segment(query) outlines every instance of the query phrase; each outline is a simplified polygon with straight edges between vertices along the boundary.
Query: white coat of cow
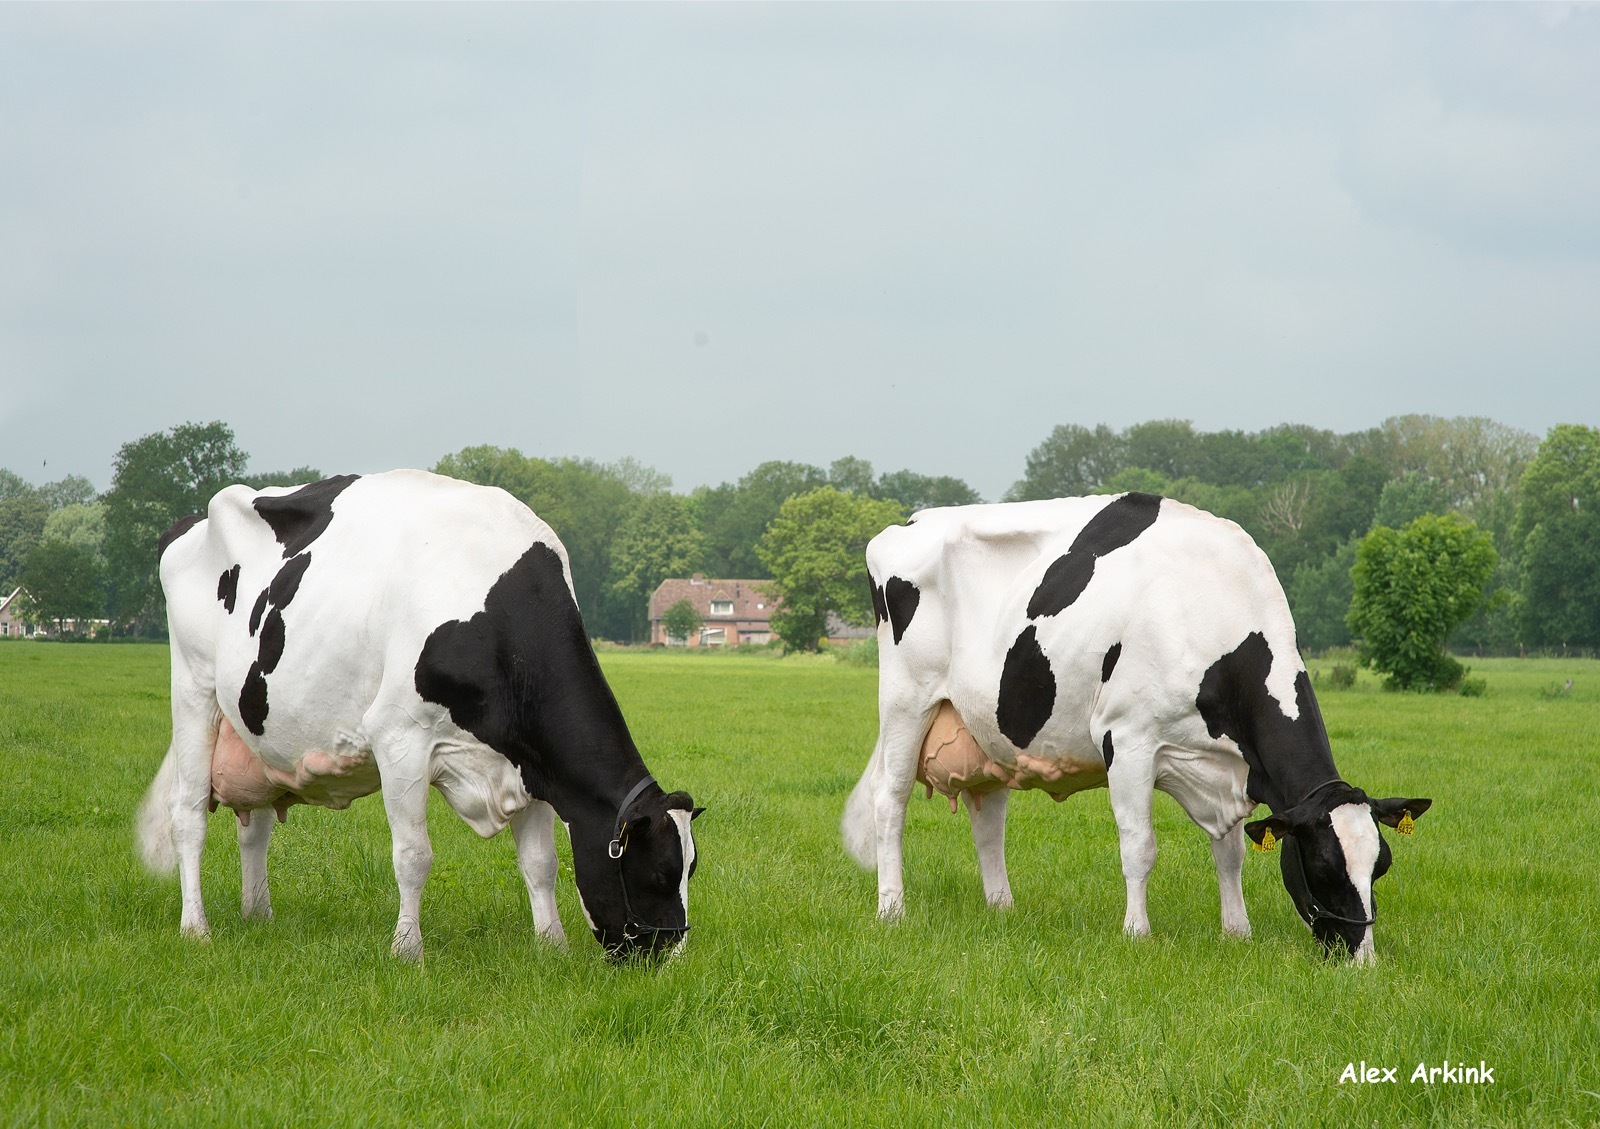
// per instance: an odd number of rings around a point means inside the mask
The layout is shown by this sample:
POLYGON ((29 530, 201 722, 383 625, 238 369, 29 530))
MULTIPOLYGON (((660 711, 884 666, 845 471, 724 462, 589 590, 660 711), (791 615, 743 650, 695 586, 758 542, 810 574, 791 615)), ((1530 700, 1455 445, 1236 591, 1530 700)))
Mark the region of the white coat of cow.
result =
POLYGON ((380 788, 390 827, 400 903, 392 950, 408 960, 421 958, 420 898, 433 857, 425 823, 429 788, 437 788, 462 819, 485 838, 510 825, 539 934, 564 942, 554 894, 557 863, 552 824, 558 813, 568 827, 580 900, 596 938, 612 956, 670 951, 687 933, 687 883, 696 859, 690 822, 699 812, 684 792, 664 793, 645 767, 587 640, 572 588, 566 552, 551 528, 507 493, 414 470, 341 476, 294 489, 230 487, 215 495, 205 516, 180 521, 162 538, 160 567, 171 637, 173 740, 139 815, 142 851, 152 869, 180 869, 183 932, 208 934, 199 875, 209 809, 225 804, 238 812, 244 916, 271 916, 266 854, 272 829, 296 802, 339 808, 380 788))
POLYGON ((877 866, 880 916, 893 919, 903 911, 902 844, 907 801, 916 782, 966 800, 987 901, 998 908, 1012 903, 1004 856, 1006 799, 1012 789, 1043 789, 1059 799, 1088 788, 1109 787, 1126 885, 1125 932, 1148 934, 1146 886, 1156 855, 1151 806, 1155 789, 1170 793, 1210 839, 1220 889, 1222 927, 1233 935, 1250 934, 1241 881, 1245 834, 1260 843, 1281 839, 1284 880, 1299 913, 1326 948, 1340 940, 1363 964, 1373 956, 1373 881, 1387 870, 1390 856, 1376 823, 1408 828, 1431 804, 1427 799, 1374 800, 1340 779, 1296 641, 1288 604, 1268 559, 1238 525, 1169 499, 1133 494, 927 510, 873 538, 866 553, 879 620, 881 732, 866 769, 847 804, 841 827, 847 848, 863 867, 877 866), (1245 825, 1261 802, 1273 815, 1245 825))

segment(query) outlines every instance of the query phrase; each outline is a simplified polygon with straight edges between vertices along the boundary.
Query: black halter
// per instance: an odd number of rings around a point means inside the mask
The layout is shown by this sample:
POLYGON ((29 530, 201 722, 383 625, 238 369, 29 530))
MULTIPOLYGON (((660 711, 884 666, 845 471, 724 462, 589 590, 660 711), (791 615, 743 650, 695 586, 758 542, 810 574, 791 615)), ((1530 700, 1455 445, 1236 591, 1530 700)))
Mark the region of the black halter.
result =
POLYGON ((625 941, 632 942, 646 934, 658 934, 663 932, 686 933, 688 929, 687 920, 681 928, 668 926, 646 924, 638 920, 632 909, 621 861, 628 845, 627 831, 629 822, 623 818, 629 807, 646 787, 656 782, 654 776, 647 774, 629 792, 619 806, 614 827, 613 837, 608 846, 608 856, 617 862, 617 876, 622 892, 625 913, 623 936, 625 941))
POLYGON ((1326 920, 1359 927, 1374 926, 1376 918, 1375 903, 1372 918, 1358 919, 1337 914, 1322 907, 1310 895, 1310 889, 1305 876, 1298 846, 1290 836, 1285 843, 1284 859, 1286 863, 1292 864, 1299 887, 1306 891, 1306 903, 1310 916, 1308 924, 1313 930, 1319 922, 1326 920))

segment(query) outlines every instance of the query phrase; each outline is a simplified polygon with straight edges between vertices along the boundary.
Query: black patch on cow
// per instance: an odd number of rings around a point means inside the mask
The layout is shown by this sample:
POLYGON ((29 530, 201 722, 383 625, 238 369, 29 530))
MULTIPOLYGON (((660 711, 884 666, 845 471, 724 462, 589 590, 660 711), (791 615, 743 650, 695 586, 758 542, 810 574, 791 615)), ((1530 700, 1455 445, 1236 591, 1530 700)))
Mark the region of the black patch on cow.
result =
POLYGON ((1114 750, 1111 730, 1107 730, 1103 737, 1101 749, 1105 766, 1108 770, 1111 766, 1114 758, 1114 750))
POLYGON ((1108 649, 1103 659, 1101 676, 1103 683, 1109 681, 1120 657, 1123 645, 1119 642, 1108 649))
POLYGON ((240 705, 241 716, 250 730, 260 736, 268 713, 266 675, 272 673, 281 660, 286 646, 286 629, 282 611, 294 598, 311 561, 311 553, 300 553, 285 562, 269 584, 259 595, 252 610, 249 626, 251 636, 259 634, 257 659, 252 665, 241 692, 240 705))
POLYGON ((1070 551, 1087 553, 1098 558, 1129 544, 1154 524, 1157 519, 1162 501, 1161 496, 1139 492, 1129 492, 1106 505, 1088 522, 1074 539, 1070 551))
POLYGON ((1056 681, 1048 660, 1037 640, 1035 625, 1030 625, 1016 639, 1006 656, 999 686, 996 720, 1001 731, 1018 749, 1025 749, 1048 721, 1055 705, 1056 681))
POLYGON ((332 501, 345 489, 361 476, 355 475, 339 475, 303 486, 284 496, 258 496, 251 505, 272 529, 276 540, 284 546, 283 556, 287 558, 301 552, 327 528, 332 519, 332 501))
POLYGON ((1079 531, 1066 553, 1051 564, 1029 602, 1027 613, 1030 619, 1058 614, 1074 603, 1087 587, 1094 573, 1096 560, 1132 542, 1156 521, 1162 500, 1159 496, 1131 491, 1107 504, 1079 531))
POLYGON ((438 626, 426 639, 415 668, 414 683, 421 698, 447 708, 453 721, 507 757, 522 770, 525 783, 536 797, 549 795, 542 765, 544 747, 565 744, 562 738, 590 727, 614 732, 632 748, 621 713, 599 669, 556 551, 537 541, 486 593, 484 609, 466 620, 451 620, 438 626))
POLYGON ((304 553, 290 559, 281 567, 268 588, 270 602, 278 608, 286 607, 294 598, 311 560, 310 553, 304 553))
POLYGON ((875 626, 883 623, 889 618, 883 590, 876 582, 869 579, 875 618, 875 626))
POLYGON ((1026 615, 1031 619, 1057 614, 1075 602, 1087 587, 1094 573, 1095 559, 1092 555, 1069 552, 1051 563, 1029 602, 1026 615))
POLYGON ((268 603, 270 588, 263 588, 253 607, 249 622, 249 633, 253 638, 259 629, 262 618, 268 603))
POLYGON ((217 598, 224 603, 226 613, 231 615, 234 610, 237 597, 237 586, 241 568, 240 564, 236 564, 228 570, 223 572, 219 578, 217 593, 217 598))
POLYGON ((899 643, 912 620, 920 601, 920 589, 913 583, 896 576, 887 581, 884 590, 884 599, 891 624, 894 644, 899 643))
POLYGON ((1337 776, 1323 720, 1306 671, 1300 670, 1295 678, 1297 718, 1288 718, 1266 687, 1274 656, 1262 632, 1251 632, 1239 646, 1213 663, 1202 677, 1195 704, 1213 738, 1228 736, 1239 746, 1249 768, 1247 790, 1252 799, 1268 804, 1274 812, 1281 811, 1319 784, 1337 776))
POLYGON ((166 548, 204 518, 204 515, 189 515, 175 521, 158 539, 158 560, 164 553, 166 548))
POLYGON ((241 718, 248 730, 258 736, 264 734, 264 724, 268 713, 267 694, 267 686, 258 663, 252 663, 243 684, 239 700, 239 707, 241 718))
POLYGON ((269 674, 273 672, 281 659, 286 642, 284 620, 278 608, 274 607, 268 612, 262 625, 256 666, 262 674, 269 674))

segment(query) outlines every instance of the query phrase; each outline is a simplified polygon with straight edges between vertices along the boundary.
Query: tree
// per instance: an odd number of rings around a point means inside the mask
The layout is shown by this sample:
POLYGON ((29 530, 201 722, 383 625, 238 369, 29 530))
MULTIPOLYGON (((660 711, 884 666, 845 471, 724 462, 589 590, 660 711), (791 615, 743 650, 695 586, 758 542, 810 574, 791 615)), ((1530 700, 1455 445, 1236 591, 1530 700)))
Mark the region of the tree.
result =
POLYGON ((1444 485, 1420 472, 1409 471, 1384 483, 1373 518, 1373 524, 1398 529, 1424 514, 1443 514, 1451 509, 1444 485))
POLYGON ((286 471, 273 471, 250 474, 242 477, 240 481, 254 489, 259 490, 270 487, 297 486, 319 481, 326 477, 320 470, 309 466, 302 466, 286 471))
POLYGON ((113 483, 107 494, 105 552, 109 574, 112 614, 120 623, 153 627, 165 613, 157 576, 158 538, 180 517, 204 513, 211 497, 221 488, 242 480, 248 460, 226 423, 215 421, 206 425, 186 423, 123 444, 114 460, 113 483))
POLYGON ((910 513, 926 508, 977 504, 982 502, 981 496, 961 479, 949 476, 928 476, 908 470, 901 470, 880 476, 870 492, 875 499, 899 501, 910 513))
POLYGON ((703 622, 693 604, 688 599, 681 599, 668 608, 663 616, 663 624, 670 639, 685 641, 700 630, 703 622))
POLYGON ((828 484, 828 474, 813 465, 771 460, 763 463, 734 483, 696 490, 691 500, 705 538, 703 566, 708 575, 759 579, 771 577, 755 548, 786 500, 828 484))
POLYGON ((648 604, 650 596, 666 577, 687 575, 697 565, 704 541, 682 499, 669 493, 653 493, 637 499, 630 514, 617 531, 610 548, 610 575, 609 594, 618 607, 618 618, 627 624, 629 638, 642 640, 648 625, 648 604))
POLYGON ((31 616, 35 622, 53 621, 59 634, 63 620, 77 620, 81 631, 84 621, 102 616, 106 601, 104 567, 95 553, 89 548, 60 540, 44 540, 34 547, 28 557, 22 580, 32 602, 31 616))
POLYGON ((1006 493, 1006 501, 1087 495, 1092 492, 1126 465, 1126 441, 1103 423, 1091 430, 1076 423, 1056 426, 1047 438, 1026 456, 1024 477, 1006 493))
POLYGON ((106 530, 106 507, 103 503, 92 502, 83 504, 69 504, 48 514, 43 530, 42 539, 64 541, 90 550, 98 556, 102 556, 106 530))
POLYGON ((1537 645, 1565 644, 1600 647, 1600 429, 1579 425, 1560 425, 1552 429, 1522 476, 1514 536, 1522 549, 1522 625, 1525 641, 1537 645))
POLYGON ((843 493, 871 494, 874 483, 874 477, 872 465, 869 461, 852 456, 844 456, 830 464, 828 475, 829 484, 843 493))
POLYGON ((1318 562, 1306 562, 1295 568, 1285 588, 1294 618, 1299 646, 1318 650, 1350 644, 1351 638, 1347 620, 1353 595, 1352 569, 1356 556, 1357 540, 1351 539, 1340 546, 1336 552, 1318 562))
POLYGON ((8 595, 20 580, 29 554, 42 538, 48 512, 46 505, 32 490, 0 500, 0 596, 8 595))
POLYGON ((815 651, 826 630, 828 613, 833 611, 848 623, 865 624, 873 618, 871 595, 864 557, 867 542, 884 528, 905 520, 900 503, 841 493, 829 485, 787 500, 760 541, 756 551, 774 579, 769 591, 781 603, 771 622, 788 650, 815 651))
POLYGON ((1387 685, 1392 689, 1443 691, 1459 684, 1463 668, 1443 648, 1451 631, 1483 605, 1486 586, 1498 560, 1490 536, 1465 519, 1452 515, 1422 515, 1400 530, 1376 526, 1358 545, 1352 576, 1354 593, 1347 623, 1359 642, 1361 661, 1388 676, 1387 685))
POLYGON ((31 496, 37 493, 36 488, 14 472, 4 468, 0 468, 0 502, 23 496, 31 496))
POLYGON ((38 489, 39 496, 52 511, 71 505, 81 505, 90 502, 95 496, 96 492, 91 482, 85 476, 69 475, 60 480, 46 484, 38 489))

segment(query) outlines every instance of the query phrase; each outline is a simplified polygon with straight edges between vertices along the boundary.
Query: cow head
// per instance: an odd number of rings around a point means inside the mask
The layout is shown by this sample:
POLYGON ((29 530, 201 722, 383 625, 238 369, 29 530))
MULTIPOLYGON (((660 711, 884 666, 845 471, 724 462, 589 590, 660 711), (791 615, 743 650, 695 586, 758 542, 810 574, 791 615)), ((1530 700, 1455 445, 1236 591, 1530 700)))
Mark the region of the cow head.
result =
POLYGON ((1297 806, 1245 825, 1245 832, 1256 845, 1262 845, 1268 832, 1281 843, 1280 862, 1284 883, 1300 916, 1330 954, 1339 943, 1362 965, 1374 959, 1372 929, 1377 914, 1372 885, 1390 869, 1391 851, 1376 825, 1398 826, 1403 819, 1416 820, 1431 806, 1431 799, 1413 798, 1370 799, 1359 789, 1337 780, 1334 786, 1319 788, 1297 806))
POLYGON ((690 823, 702 813, 686 792, 665 793, 657 789, 625 802, 614 826, 607 825, 603 836, 580 836, 573 827, 574 865, 582 904, 593 934, 612 960, 663 956, 675 950, 687 934, 688 881, 697 863, 690 823))

